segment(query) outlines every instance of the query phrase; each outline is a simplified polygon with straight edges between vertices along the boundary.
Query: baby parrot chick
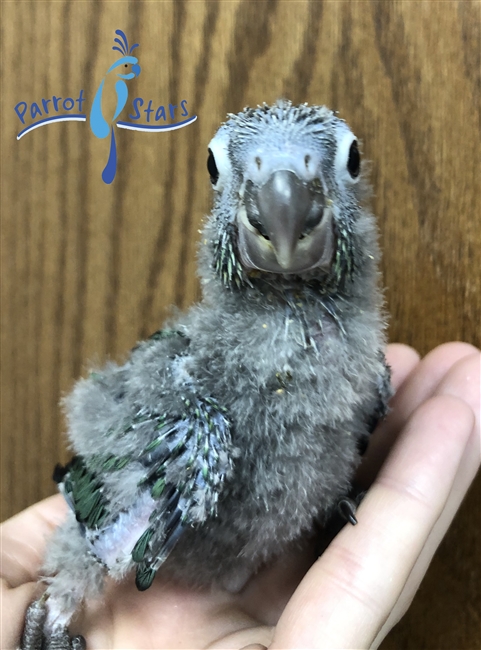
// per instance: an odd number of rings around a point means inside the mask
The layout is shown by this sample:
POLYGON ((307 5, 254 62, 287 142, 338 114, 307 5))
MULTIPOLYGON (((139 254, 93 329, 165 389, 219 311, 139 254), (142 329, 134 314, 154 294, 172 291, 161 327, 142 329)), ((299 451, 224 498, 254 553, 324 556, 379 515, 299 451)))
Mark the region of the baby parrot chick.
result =
POLYGON ((207 166, 214 192, 213 208, 203 230, 198 261, 203 300, 136 347, 122 366, 112 363, 79 381, 65 403, 69 440, 76 454, 68 466, 56 468, 54 477, 70 508, 70 515, 50 541, 43 568, 48 587, 43 597, 28 608, 21 650, 82 648, 83 637, 70 638, 66 627, 85 599, 99 597, 106 575, 119 580, 133 571, 138 590, 148 590, 158 571, 180 583, 196 586, 218 585, 238 591, 261 566, 283 553, 318 522, 326 523, 338 508, 355 524, 355 505, 348 498, 354 473, 376 422, 385 415, 391 394, 389 370, 384 358, 385 320, 378 268, 379 252, 375 220, 363 204, 367 194, 357 141, 347 124, 328 108, 279 102, 230 115, 209 144, 207 166))

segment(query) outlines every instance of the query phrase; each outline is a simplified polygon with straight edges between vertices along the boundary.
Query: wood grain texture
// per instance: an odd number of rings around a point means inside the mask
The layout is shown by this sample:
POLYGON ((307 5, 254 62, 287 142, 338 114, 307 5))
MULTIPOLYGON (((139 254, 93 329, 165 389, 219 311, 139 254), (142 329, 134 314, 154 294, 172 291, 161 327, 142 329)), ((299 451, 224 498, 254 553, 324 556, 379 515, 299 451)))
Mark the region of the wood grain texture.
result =
MULTIPOLYGON (((480 346, 481 298, 481 204, 479 153, 481 149, 481 29, 479 1, 368 1, 90 2, 60 2, 2 2, 1 185, 2 248, 1 307, 2 389, 2 519, 54 491, 50 473, 55 461, 67 459, 59 400, 90 363, 120 358, 137 340, 159 327, 173 303, 183 309, 199 297, 195 257, 199 224, 209 209, 210 189, 205 164, 207 143, 226 113, 285 95, 295 102, 324 103, 337 110, 363 141, 364 156, 372 161, 373 207, 379 219, 384 252, 383 271, 391 320, 390 339, 408 343, 424 353, 445 340, 461 339, 480 346), (77 97, 82 88, 89 102, 112 59, 112 39, 119 26, 136 42, 143 74, 130 85, 130 96, 153 100, 155 106, 187 99, 189 112, 198 114, 197 123, 176 132, 149 134, 117 130, 119 169, 113 186, 103 185, 100 175, 107 156, 106 142, 93 137, 84 123, 46 125, 15 141, 20 124, 13 108, 19 100, 36 101, 56 95, 77 97)), ((408 614, 385 641, 382 648, 471 649, 480 648, 481 570, 480 483, 478 479, 435 558, 426 579, 408 614)))

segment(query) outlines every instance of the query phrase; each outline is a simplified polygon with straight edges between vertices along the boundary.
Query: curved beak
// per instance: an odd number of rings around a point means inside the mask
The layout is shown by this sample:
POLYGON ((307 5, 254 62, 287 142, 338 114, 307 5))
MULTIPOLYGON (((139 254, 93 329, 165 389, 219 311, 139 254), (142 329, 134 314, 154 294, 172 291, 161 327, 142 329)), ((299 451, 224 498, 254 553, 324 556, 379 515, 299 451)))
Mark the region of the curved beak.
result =
POLYGON ((285 268, 289 268, 292 263, 294 253, 305 226, 306 219, 313 206, 313 200, 307 185, 301 182, 297 175, 289 171, 278 171, 273 173, 266 183, 261 187, 257 194, 257 204, 260 222, 264 227, 275 250, 277 259, 280 265, 285 268))
POLYGON ((132 71, 133 71, 136 77, 138 77, 139 76, 141 72, 141 68, 138 64, 134 64, 132 67, 132 71))
POLYGON ((288 273, 299 272, 331 261, 333 247, 333 237, 330 219, 324 219, 326 208, 326 201, 319 178, 309 182, 302 181, 293 171, 280 170, 273 173, 261 187, 256 187, 251 181, 247 181, 244 196, 245 210, 244 227, 240 229, 241 253, 249 266, 263 270, 288 273))

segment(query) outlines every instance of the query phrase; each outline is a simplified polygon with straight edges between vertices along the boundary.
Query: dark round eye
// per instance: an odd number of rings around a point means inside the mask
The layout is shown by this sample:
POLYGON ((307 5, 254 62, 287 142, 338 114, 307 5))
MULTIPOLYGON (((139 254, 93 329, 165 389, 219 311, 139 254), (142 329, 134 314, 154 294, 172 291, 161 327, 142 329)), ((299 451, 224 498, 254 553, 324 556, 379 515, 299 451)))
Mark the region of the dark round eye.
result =
POLYGON ((350 146, 348 161, 347 164, 347 168, 352 178, 356 178, 360 172, 360 154, 358 148, 357 142, 355 139, 350 146))
POLYGON ((128 64, 124 64, 124 67, 128 67, 128 64))
POLYGON ((207 162, 207 167, 212 185, 216 185, 219 177, 219 173, 217 167, 214 156, 211 150, 209 148, 209 154, 207 162))

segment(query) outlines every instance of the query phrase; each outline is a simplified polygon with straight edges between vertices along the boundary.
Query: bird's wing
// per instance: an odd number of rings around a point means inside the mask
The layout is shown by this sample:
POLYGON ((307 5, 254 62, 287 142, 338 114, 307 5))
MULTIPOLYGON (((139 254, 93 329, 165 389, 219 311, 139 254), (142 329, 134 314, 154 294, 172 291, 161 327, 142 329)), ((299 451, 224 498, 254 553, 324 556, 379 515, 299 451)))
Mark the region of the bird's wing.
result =
MULTIPOLYGON (((184 386, 178 409, 148 408, 134 403, 130 405, 132 416, 118 439, 111 438, 111 452, 76 456, 66 467, 57 466, 53 476, 75 515, 85 537, 90 543, 93 553, 109 568, 127 555, 137 566, 136 584, 141 591, 151 585, 156 572, 174 547, 186 526, 200 524, 216 513, 216 505, 226 479, 232 470, 234 451, 231 438, 231 425, 226 410, 210 396, 200 395, 184 386), (113 497, 113 481, 116 490, 130 479, 128 474, 136 476, 132 490, 136 497, 128 503, 113 497), (134 441, 127 455, 115 448, 118 441, 130 438, 134 441)), ((168 346, 172 340, 181 338, 185 341, 184 354, 188 351, 188 338, 173 330, 161 330, 133 350, 133 357, 144 354, 150 345, 168 346)), ((82 408, 88 414, 89 404, 87 399, 82 408)), ((174 355, 173 364, 179 358, 174 355)))
POLYGON ((147 589, 151 584, 156 572, 172 550, 187 525, 201 523, 216 513, 217 502, 226 478, 232 470, 232 448, 230 423, 224 409, 213 399, 196 397, 185 401, 185 411, 177 418, 159 418, 157 435, 145 448, 139 457, 140 462, 149 470, 143 482, 156 503, 150 518, 150 524, 137 541, 132 552, 132 558, 137 564, 136 586, 141 590, 147 589))
POLYGON ((112 121, 115 121, 116 119, 122 111, 127 101, 128 97, 128 91, 127 84, 122 80, 117 80, 115 87, 117 95, 117 103, 115 112, 112 121))
POLYGON ((99 138, 106 138, 110 133, 110 126, 105 119, 102 112, 102 96, 104 87, 105 79, 103 79, 98 88, 93 101, 90 114, 90 123, 91 129, 95 136, 99 138))

